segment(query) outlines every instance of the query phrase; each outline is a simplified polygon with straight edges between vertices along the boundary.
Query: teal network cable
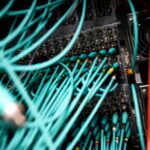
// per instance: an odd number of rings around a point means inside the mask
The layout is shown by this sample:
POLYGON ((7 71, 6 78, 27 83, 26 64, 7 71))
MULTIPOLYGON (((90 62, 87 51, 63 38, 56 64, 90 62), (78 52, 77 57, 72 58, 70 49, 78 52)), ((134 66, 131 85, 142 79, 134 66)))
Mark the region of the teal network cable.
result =
POLYGON ((100 138, 101 140, 100 139, 101 149, 104 149, 104 128, 107 123, 108 119, 108 116, 107 115, 103 116, 103 117, 101 121, 101 131, 100 138))
MULTIPOLYGON (((66 126, 69 126, 67 127, 66 127, 62 133, 62 135, 58 138, 63 139, 63 136, 65 136, 65 133, 68 132, 71 127, 71 126, 82 110, 87 102, 89 98, 89 95, 90 97, 92 93, 92 97, 96 91, 94 92, 93 93, 92 91, 88 93, 82 102, 79 108, 78 109, 78 110, 75 115, 71 118, 69 122, 66 126)), ((84 85, 77 96, 75 97, 70 106, 68 110, 69 114, 71 113, 69 112, 72 112, 75 106, 79 100, 81 96, 87 85, 85 84, 84 85)), ((92 73, 92 70, 91 70, 88 76, 87 77, 87 78, 85 82, 88 81, 92 73)), ((100 84, 99 86, 101 86, 101 85, 105 80, 104 78, 103 80, 100 84)), ((62 141, 61 140, 57 140, 57 142, 59 143, 58 141, 62 141)), ((102 67, 102 63, 100 66, 102 67)), ((99 81, 99 79, 96 80, 99 81)), ((94 85, 93 88, 95 87, 94 85)), ((105 78, 107 78, 106 76, 105 78)))
MULTIPOLYGON (((52 128, 53 132, 52 134, 57 133, 56 131, 58 131, 58 126, 60 126, 62 124, 62 122, 60 122, 61 120, 60 121, 58 121, 58 125, 56 126, 57 128, 55 129, 52 128)), ((74 107, 70 105, 67 115, 66 113, 64 117, 67 117, 68 114, 70 114, 74 108, 74 107), (71 107, 71 109, 70 108, 71 107)), ((73 104, 75 106, 77 104, 78 101, 77 100, 79 100, 80 97, 78 97, 78 99, 77 99, 76 101, 73 100, 73 104), (74 102, 75 102, 75 103, 74 102)), ((65 120, 62 120, 64 122, 65 120)), ((91 73, 89 74, 90 75, 91 73)), ((86 86, 86 83, 85 86, 86 86)), ((87 80, 88 81, 88 80, 87 80)), ((82 94, 82 93, 81 93, 82 94)), ((81 96, 81 95, 80 95, 81 96)), ((76 98, 75 98, 76 99, 76 98)), ((56 124, 57 124, 57 123, 56 124)))
POLYGON ((128 113, 124 111, 122 115, 122 119, 121 123, 122 121, 121 135, 120 139, 119 144, 118 150, 122 150, 123 143, 124 139, 124 133, 126 124, 128 120, 128 113))
POLYGON ((14 83, 20 93, 30 108, 31 108, 33 115, 36 118, 39 125, 39 127, 42 132, 44 136, 44 138, 48 147, 51 149, 51 148, 54 149, 55 149, 53 144, 52 141, 51 137, 49 136, 42 122, 42 120, 39 115, 39 114, 35 106, 34 106, 32 101, 30 97, 24 87, 20 80, 18 79, 16 74, 13 71, 10 65, 5 58, 4 58, 2 53, 0 54, 1 62, 5 67, 5 69, 8 74, 14 83))
POLYGON ((43 77, 42 78, 42 79, 39 86, 38 87, 38 88, 33 99, 34 102, 38 97, 39 94, 43 87, 48 74, 50 71, 50 69, 47 69, 43 77))
MULTIPOLYGON (((79 35, 83 25, 85 15, 86 5, 86 0, 83 0, 83 5, 82 12, 79 24, 77 28, 76 32, 75 32, 73 37, 67 46, 63 51, 53 58, 45 62, 37 64, 25 66, 13 65, 12 65, 14 70, 19 71, 32 71, 37 69, 41 69, 42 68, 47 67, 57 62, 58 62, 58 60, 64 56, 72 47, 78 37, 78 35, 79 35)), ((28 49, 27 49, 21 53, 16 57, 11 61, 13 61, 17 60, 21 58, 33 50, 46 39, 48 38, 51 33, 51 30, 54 30, 59 23, 60 22, 65 18, 72 9, 77 2, 75 1, 74 3, 65 14, 57 23, 57 25, 55 25, 54 29, 49 30, 47 33, 36 42, 28 49)))
MULTIPOLYGON (((33 136, 35 134, 30 134, 33 136)), ((27 137, 26 139, 28 139, 27 137)), ((35 132, 36 134, 36 131, 35 132)), ((30 137, 30 136, 29 135, 29 137, 30 137)))
MULTIPOLYGON (((94 71, 94 73, 92 77, 91 77, 88 83, 88 85, 92 83, 90 82, 94 80, 93 79, 97 76, 95 75, 102 77, 104 74, 104 72, 103 72, 99 74, 94 74, 97 73, 98 68, 95 73, 94 71)), ((120 84, 116 83, 114 85, 109 91, 110 92, 114 91, 118 86, 120 84)), ((106 90, 104 88, 100 88, 99 91, 104 92, 106 90)), ((96 96, 100 97, 102 95, 100 94, 96 94, 96 96)), ((88 91, 92 90, 90 89, 92 88, 88 88, 88 91)), ((77 88, 77 92, 78 91, 81 89, 77 88)), ((104 70, 103 69, 103 71, 104 71, 104 70)))
MULTIPOLYGON (((29 127, 28 123, 33 127, 33 132, 31 129, 30 131, 21 144, 18 143, 19 147, 23 146, 23 145, 27 144, 27 147, 29 147, 31 143, 31 139, 29 142, 27 139, 31 137, 32 141, 35 138, 39 130, 38 129, 38 122, 41 121, 40 127, 43 134, 43 131, 45 135, 38 136, 39 140, 36 144, 35 142, 34 148, 41 148, 41 149, 46 147, 46 145, 42 146, 42 142, 45 141, 49 148, 55 149, 55 144, 53 145, 53 143, 52 138, 56 139, 55 143, 57 144, 57 140, 56 136, 58 132, 53 133, 49 135, 45 133, 46 132, 53 132, 53 128, 57 128, 57 131, 59 131, 66 119, 64 119, 65 117, 68 118, 68 117, 74 109, 77 103, 70 102, 71 97, 70 99, 67 95, 69 91, 68 89, 69 83, 74 83, 73 79, 72 77, 72 82, 69 82, 70 77, 68 75, 62 83, 62 84, 66 86, 58 86, 60 81, 61 81, 61 77, 59 73, 54 74, 54 80, 48 81, 47 81, 50 76, 48 78, 46 74, 45 73, 45 77, 42 84, 40 84, 40 88, 38 88, 35 94, 33 90, 31 92, 33 96, 33 102, 37 108, 37 110, 39 114, 39 118, 40 118, 42 114, 43 119, 37 119, 38 117, 34 112, 32 116, 32 111, 27 113, 31 119, 35 116, 35 121, 31 122, 29 122, 25 125, 23 130, 19 133, 18 131, 16 135, 16 138, 13 139, 14 142, 18 138, 23 139, 26 129, 25 127, 29 127), (49 107, 52 110, 48 113, 47 114, 45 110, 44 112, 44 107, 48 109, 48 106, 46 104, 40 110, 40 106, 44 101, 46 97, 47 103, 51 102, 51 104, 49 107), (56 88, 59 94, 60 95, 56 96, 58 94, 54 94, 55 98, 54 97, 52 102, 51 100, 51 96, 52 97, 54 92, 56 88), (69 107, 67 111, 63 106, 59 105, 61 102, 65 102, 65 107, 69 107), (53 118, 49 117, 54 113, 54 119, 57 119, 56 122, 52 123, 53 118), (52 144, 48 144, 48 136, 50 136, 50 139, 49 139, 52 144), (63 111, 58 112, 57 108, 61 108, 59 109, 63 111), (61 124, 59 126, 59 122, 60 120, 61 124), (48 92, 52 92, 49 94, 48 96, 48 92), (69 101, 71 105, 68 105, 69 101), (44 131, 44 127, 46 128, 45 131, 44 131), (73 106, 74 103, 74 108, 73 106), (59 113, 62 112, 64 113, 59 113), (42 124, 43 121, 43 126, 42 124), (47 141, 46 139, 47 136, 47 141)), ((91 77, 96 78, 96 74, 94 77, 92 74, 96 61, 97 60, 95 60, 89 74, 83 82, 83 88, 79 92, 76 100, 79 100, 81 96, 85 90, 90 84, 89 80, 85 80, 90 78, 91 77)), ((27 90, 31 91, 30 90, 34 84, 35 79, 32 80, 29 85, 27 85, 30 77, 30 73, 28 77, 28 78, 24 80, 23 84, 28 86, 27 90)), ((100 84, 97 83, 101 82, 102 85, 102 83, 101 79, 103 79, 103 83, 105 78, 99 78, 95 84, 93 84, 93 86, 92 90, 96 92, 99 88, 97 88, 97 84, 101 88, 100 84)), ((15 69, 15 64, 13 67, 13 64, 9 64, 10 66, 10 70, 14 71, 15 69)), ((32 103, 29 103, 30 98, 28 97, 23 99, 29 102, 26 103, 29 105, 32 103)), ((75 78, 76 76, 75 70, 76 71, 78 66, 76 65, 73 71, 75 78)), ((24 50, 25 52, 27 47, 31 48, 30 47, 31 43, 29 42, 26 46, 24 50)), ((23 89, 24 88, 21 88, 22 92, 20 92, 22 96, 23 92, 24 94, 23 96, 27 95, 23 89)), ((88 95, 91 97, 87 98, 87 99, 86 103, 90 101, 92 97, 92 96, 88 95)), ((112 68, 109 71, 110 75, 112 73, 114 68, 112 68)), ((75 89, 72 84, 69 85, 72 87, 72 91, 75 89)), ((78 82, 80 81, 76 82, 76 87, 78 86, 80 82, 78 82)), ((76 80, 83 76, 79 74, 79 75, 76 80)), ((39 76, 36 79, 40 79, 41 82, 42 78, 39 76)), ((4 61, 6 60, 6 64, 8 62, 7 58, 5 59, 4 57, 4 61)), ((8 147, 8 149, 11 148, 11 143, 8 147)), ((58 146, 56 144, 57 149, 59 147, 59 143, 58 146)), ((51 70, 49 70, 48 75, 49 74, 51 70)), ((15 76, 13 76, 13 79, 15 79, 15 76)), ((19 85, 18 82, 17 80, 17 85, 19 85)), ((105 140, 105 135, 104 137, 104 142, 105 140)), ((103 94, 100 96, 103 97, 103 94)), ((34 108, 35 112, 37 111, 34 108)), ((24 38, 25 37, 23 37, 22 42, 24 38)), ((105 79, 107 79, 107 75, 106 77, 105 79)), ((104 91, 104 90, 102 92, 106 93, 104 91)), ((93 92, 91 91, 92 92, 87 92, 89 93, 93 92)), ((12 62, 13 63, 16 61, 12 62)), ((91 82, 93 81, 92 79, 91 82)), ((32 104, 31 107, 33 106, 32 104)), ((13 146, 13 141, 12 143, 13 146)))
POLYGON ((91 89, 91 91, 90 91, 89 99, 91 99, 93 97, 93 92, 95 94, 96 91, 97 91, 103 84, 110 75, 115 71, 115 69, 117 69, 119 67, 119 64, 118 63, 114 63, 112 66, 106 73, 105 76, 102 78, 100 82, 98 80, 94 83, 94 86, 93 89, 91 89), (99 82, 99 83, 98 82, 99 82), (98 84, 98 85, 97 84, 98 84), (97 85, 97 86, 96 86, 97 85))
MULTIPOLYGON (((91 93, 90 96, 94 94, 92 93, 91 93)), ((100 82, 103 83, 103 82, 104 81, 100 82)), ((107 74, 106 77, 107 79, 107 74)), ((87 96, 88 98, 88 95, 87 96)), ((90 98, 91 100, 91 97, 90 98)))
MULTIPOLYGON (((31 135, 33 136, 34 135, 35 135, 35 134, 38 130, 35 132, 34 133, 34 134, 33 133, 29 136, 27 136, 29 137, 24 139, 24 140, 28 139, 31 135)), ((72 80, 73 80, 73 79, 72 78, 72 80)))
POLYGON ((113 150, 114 149, 115 150, 116 148, 115 139, 116 141, 116 133, 118 122, 119 117, 118 116, 117 112, 115 112, 112 116, 112 133, 113 137, 112 135, 112 141, 111 148, 109 149, 113 150))
POLYGON ((80 62, 80 59, 78 59, 78 61, 77 59, 74 67, 72 71, 73 77, 75 72, 76 72, 80 62))
MULTIPOLYGON (((65 92, 65 88, 64 88, 61 93, 59 97, 57 99, 59 100, 59 104, 58 102, 54 109, 56 111, 57 109, 57 112, 58 110, 57 115, 55 116, 54 114, 53 118, 58 118, 56 116, 59 116, 59 114, 60 116, 67 107, 70 101, 72 94, 71 92, 71 96, 69 93, 68 95, 68 91, 67 89, 66 91, 66 95, 64 94, 65 92), (62 95, 63 94, 65 95, 62 95)), ((50 112, 51 114, 51 112, 53 108, 53 106, 47 114, 47 116, 50 112)), ((73 84, 72 84, 70 89, 69 90, 72 89, 73 92, 73 84)), ((53 111, 52 114, 54 113, 53 111)), ((53 105, 54 107, 54 104, 53 105)))
MULTIPOLYGON (((64 0, 58 0, 53 2, 51 1, 50 1, 46 4, 41 5, 37 6, 36 6, 34 11, 37 11, 35 12, 40 11, 41 11, 41 10, 46 8, 51 7, 54 5, 60 4, 64 2, 64 0)), ((26 14, 29 10, 28 9, 24 10, 26 9, 23 10, 23 9, 19 10, 13 10, 7 11, 7 15, 10 16, 22 15, 26 14)), ((15 0, 11 0, 11 2, 13 1, 15 0)))
MULTIPOLYGON (((52 86, 55 88, 51 89, 50 94, 48 97, 46 94, 48 90, 49 88, 50 83, 49 85, 49 82, 47 86, 46 84, 46 89, 43 88, 43 91, 41 91, 41 95, 42 97, 39 96, 37 102, 42 102, 40 103, 36 106, 41 106, 42 103, 42 107, 40 110, 41 112, 43 107, 43 109, 46 113, 49 107, 50 111, 49 109, 49 114, 51 110, 54 106, 56 104, 59 102, 61 102, 61 99, 62 98, 64 97, 60 97, 62 95, 60 94, 66 91, 63 90, 67 90, 67 88, 70 82, 70 81, 69 79, 67 83, 65 82, 61 84, 61 88, 60 90, 56 90, 58 91, 53 95, 53 97, 49 103, 48 102, 49 99, 50 101, 50 98, 54 92, 57 87, 58 83, 57 82, 56 86, 52 86), (45 99, 45 100, 43 104, 43 101, 41 100, 45 99), (56 96, 58 96, 58 98, 56 99, 56 96), (66 83, 65 87, 64 84, 64 83, 66 83), (59 101, 56 100, 58 99, 60 99, 59 101), (46 101, 48 104, 45 103, 46 101), (61 90, 61 92, 59 91, 61 90), (45 92, 46 90, 46 93, 45 92)), ((45 115, 43 111, 41 115, 44 117, 45 115)), ((67 81, 67 80, 68 79, 64 80, 67 81)), ((68 91, 67 92, 68 94, 68 91)), ((64 94, 65 96, 65 93, 64 94)))
MULTIPOLYGON (((90 70, 90 74, 85 78, 87 78, 86 81, 83 82, 85 82, 78 95, 77 96, 72 102, 69 108, 68 113, 69 115, 73 110, 74 108, 81 96, 87 85, 85 83, 87 82, 91 75, 92 71, 93 70, 90 70)), ((104 61, 99 65, 100 68, 99 69, 103 66, 106 60, 102 60, 104 61)), ((93 67, 95 66, 93 65, 92 65, 93 67)), ((59 124, 60 124, 60 123, 59 122, 59 124)))
MULTIPOLYGON (((93 136, 95 140, 94 139, 95 143, 94 141, 94 146, 96 150, 99 148, 99 140, 100 132, 98 132, 99 130, 99 124, 96 122, 96 123, 93 129, 93 136)), ((93 117, 94 122, 95 120, 98 121, 99 121, 98 118, 98 117, 97 115, 94 119, 93 117)), ((83 123, 83 125, 84 125, 84 124, 83 123)))
MULTIPOLYGON (((79 25, 80 29, 78 29, 77 28, 78 32, 76 35, 80 32, 78 31, 80 30, 82 25, 80 24, 82 23, 79 24, 80 26, 79 25)), ((83 22, 84 19, 80 20, 83 22)), ((21 42, 22 45, 23 42, 25 41, 21 42)), ((85 11, 84 9, 83 13, 85 11)), ((23 50, 26 51, 26 50, 27 49, 23 50)), ((84 7, 85 9, 85 4, 84 7)), ((10 50, 6 51, 7 52, 10 50)), ((40 25, 39 27, 41 27, 40 25)), ((71 11, 71 8, 70 9, 71 11)), ((28 11, 29 11, 29 10, 28 9, 28 11)), ((68 10, 68 12, 69 12, 69 11, 68 10)), ((67 14, 67 13, 66 12, 66 14, 67 14)), ((84 16, 82 18, 85 16, 81 15, 84 16)), ((62 20, 63 20, 63 19, 62 18, 62 20)), ((37 30, 36 29, 36 31, 37 31, 37 30)), ((30 37, 31 37, 31 36, 30 35, 30 37)), ((74 41, 75 41, 75 40, 74 39, 74 41)), ((2 41, 1 40, 1 42, 2 42, 2 41)))
MULTIPOLYGON (((87 85, 88 87, 97 75, 101 68, 101 65, 99 65, 97 69, 96 67, 96 70, 93 75, 89 80, 87 85)), ((98 59, 98 56, 96 56, 92 64, 92 65, 93 70, 96 66, 96 63, 98 59)), ((87 64, 88 58, 87 58, 81 68, 82 68, 82 70, 78 72, 80 72, 80 75, 85 65, 87 64)), ((106 51, 107 50, 102 50, 98 53, 100 53, 101 56, 102 54, 105 55, 106 51)), ((107 57, 106 57, 102 60, 101 64, 102 62, 102 64, 107 61, 107 57)), ((90 53, 88 57, 92 57, 93 56, 93 52, 91 53, 90 53)), ((97 54, 96 53, 96 55, 97 55, 97 54)))
MULTIPOLYGON (((74 81, 76 81, 78 79, 86 65, 87 65, 88 61, 88 59, 86 59, 79 70, 78 71, 76 75, 75 73, 74 81)), ((77 64, 79 61, 78 59, 77 64)), ((75 71, 75 70, 74 69, 74 71, 75 71)))
MULTIPOLYGON (((53 104, 55 100, 55 97, 59 95, 60 93, 64 88, 63 88, 65 85, 66 83, 68 87, 68 78, 66 78, 62 83, 60 86, 61 87, 57 87, 58 86, 58 82, 55 86, 54 85, 52 89, 51 87, 51 90, 49 94, 47 96, 44 102, 43 104, 42 102, 42 105, 40 109, 40 111, 42 114, 43 116, 44 114, 43 115, 44 111, 48 110, 48 108, 50 108, 53 104), (56 88, 57 88, 58 88, 56 92, 55 93, 56 88), (51 100, 51 101, 48 100, 52 99, 51 100)), ((40 103, 39 107, 41 105, 40 103)))
MULTIPOLYGON (((33 42, 33 38, 41 31, 48 21, 49 18, 51 17, 52 13, 49 13, 46 20, 40 22, 39 24, 36 28, 35 32, 32 33, 32 35, 31 33, 29 37, 25 38, 25 37, 27 33, 27 31, 23 31, 25 32, 21 35, 20 39, 16 45, 4 51, 6 52, 3 54, 7 56, 5 57, 10 57, 16 50, 21 49, 19 48, 30 42, 33 42)), ((46 11, 45 9, 45 13, 42 14, 43 17, 45 14, 45 17, 47 13, 46 12, 46 11)), ((29 45, 26 49, 24 47, 23 50, 25 50, 29 47, 30 47, 30 43, 29 45)))
POLYGON ((94 146, 94 142, 91 138, 90 143, 88 149, 88 150, 92 150, 93 144, 94 146))
MULTIPOLYGON (((33 41, 32 39, 41 31, 46 24, 50 18, 52 14, 52 12, 49 12, 48 9, 45 9, 43 13, 42 12, 41 16, 36 19, 35 18, 32 22, 30 21, 29 20, 29 24, 22 29, 24 31, 21 37, 20 38, 19 42, 17 44, 10 48, 6 50, 5 51, 5 55, 9 54, 9 55, 16 50, 17 50, 27 43, 28 42, 33 41), (27 30, 30 26, 34 25, 37 21, 39 21, 40 19, 40 21, 34 32, 28 36, 25 40, 24 38, 27 32, 27 30), (46 19, 43 18, 47 17, 46 18, 46 19)), ((32 17, 33 19, 33 14, 32 17)))
MULTIPOLYGON (((33 21, 31 22, 32 21, 27 22, 31 25, 26 24, 28 25, 24 26, 27 21, 28 20, 35 14, 35 10, 34 8, 30 9, 27 11, 28 17, 25 17, 27 18, 23 20, 17 29, 16 29, 9 35, 4 39, 1 41, 0 41, 3 46, 3 44, 5 45, 13 39, 21 32, 24 31, 25 33, 27 29, 38 21, 36 20, 40 20, 38 18, 40 18, 41 18, 41 21, 44 21, 45 23, 44 18, 48 13, 45 13, 48 12, 48 8, 46 6, 44 12, 42 15, 33 21), (34 13, 31 13, 31 11, 34 11, 34 13)), ((44 27, 43 25, 39 23, 38 28, 39 26, 41 31, 42 27, 44 27)), ((35 31, 34 35, 35 35, 40 32, 36 30, 35 31)), ((47 22, 50 17, 46 17, 48 18, 45 18, 46 22, 47 22)), ((33 3, 35 6, 36 4, 36 0, 34 0, 33 3)), ((30 42, 31 40, 34 36, 31 36, 30 34, 30 42)), ((19 44, 19 46, 23 45, 24 42, 23 42, 19 44)), ((54 8, 57 7, 58 4, 57 4, 53 6, 54 8)), ((14 49, 16 49, 20 48, 18 47, 16 48, 14 49)), ((17 44, 15 47, 18 46, 17 44)), ((49 16, 50 16, 50 15, 47 15, 49 16)), ((49 1, 50 3, 50 0, 49 1)), ((50 14, 52 13, 49 13, 50 14)))
POLYGON ((88 144, 91 138, 92 134, 89 130, 88 136, 87 134, 84 145, 82 149, 82 150, 86 150, 88 146, 88 144))
POLYGON ((132 92, 134 105, 136 114, 136 117, 137 127, 139 135, 140 142, 142 150, 143 150, 147 149, 145 147, 144 137, 143 134, 142 123, 141 119, 139 106, 138 101, 136 90, 135 85, 133 84, 131 84, 131 88, 132 92))
MULTIPOLYGON (((98 67, 91 78, 90 78, 87 86, 89 86, 93 80, 96 76, 97 75, 98 77, 98 75, 102 77, 103 75, 103 71, 101 74, 97 74, 100 68, 98 67)), ((111 92, 115 90, 117 88, 118 84, 117 82, 110 90, 109 92, 111 92)), ((95 65, 98 58, 96 57, 94 60, 93 64, 95 65)), ((106 90, 102 88, 98 89, 102 92, 103 92, 106 90)), ((107 69, 107 64, 103 69, 103 70, 107 69)), ((102 94, 97 94, 95 95, 100 97, 101 95, 102 94)), ((77 88, 77 91, 79 91, 79 88, 77 88)), ((104 58, 105 60, 108 58, 104 58)), ((90 87, 88 90, 90 91, 90 87)))
POLYGON ((112 132, 108 131, 106 137, 106 150, 109 150, 110 143, 110 139, 111 133, 112 132))
POLYGON ((2 18, 9 10, 13 4, 14 2, 14 0, 10 0, 2 10, 0 10, 0 18, 2 18))
MULTIPOLYGON (((58 109, 58 114, 56 115, 57 117, 59 113, 60 114, 62 114, 62 111, 65 110, 65 109, 68 104, 67 102, 66 105, 63 101, 63 105, 62 104, 63 108, 59 108, 60 107, 62 106, 60 106, 58 107, 57 111, 58 109), (65 107, 64 108, 64 106, 65 106, 65 107), (61 111, 60 112, 60 110, 61 110, 61 111)), ((67 101, 71 98, 68 97, 69 95, 65 98, 65 102, 67 99, 67 101)), ((47 119, 47 121, 50 120, 48 121, 52 123, 52 119, 48 118, 50 119, 47 119)), ((58 100, 62 102, 62 101, 59 97, 58 99, 60 99, 58 100)), ((49 111, 47 115, 51 112, 49 111)), ((53 118, 56 118, 54 115, 53 118)), ((62 93, 64 93, 63 90, 62 93)), ((43 119, 45 120, 47 118, 43 119)), ((37 142, 40 143, 40 142, 41 141, 37 142)), ((73 79, 72 80, 73 82, 73 79)), ((73 85, 72 86, 73 88, 73 85)), ((57 102, 57 101, 56 100, 56 102, 57 102)), ((44 122, 45 122, 46 121, 44 121, 44 122)), ((50 126, 49 127, 50 129, 50 126)), ((36 132, 35 131, 35 133, 36 133, 36 132)), ((42 139, 42 138, 41 137, 41 139, 42 139)))
POLYGON ((124 146, 124 150, 128 149, 127 148, 127 144, 131 134, 131 129, 129 128, 126 133, 125 137, 124 141, 125 140, 124 146))
MULTIPOLYGON (((135 85, 133 84, 131 84, 131 88, 133 97, 134 104, 136 113, 137 126, 139 134, 140 142, 142 150, 145 150, 145 146, 144 139, 143 135, 142 124, 141 120, 139 107, 138 100, 136 92, 135 85)), ((134 41, 133 56, 133 62, 132 67, 133 71, 135 67, 137 52, 138 50, 138 25, 137 18, 134 6, 131 0, 128 0, 129 5, 133 16, 133 25, 134 29, 133 27, 134 41)))
MULTIPOLYGON (((53 96, 53 97, 49 103, 48 102, 49 98, 50 100, 50 96, 52 96, 53 90, 54 89, 55 90, 56 88, 58 84, 56 84, 56 87, 54 86, 53 86, 54 88, 52 89, 50 86, 52 81, 53 80, 48 81, 46 85, 45 84, 46 88, 47 89, 43 88, 42 87, 42 91, 40 93, 42 94, 42 98, 39 94, 36 99, 40 99, 36 101, 38 102, 42 102, 43 103, 41 109, 40 108, 40 112, 43 111, 45 111, 41 114, 43 117, 47 114, 47 116, 50 112, 50 111, 47 113, 46 113, 48 110, 49 109, 51 108, 52 110, 54 103, 52 102, 55 102, 55 104, 62 102, 61 97, 62 99, 61 94, 63 94, 65 91, 67 86, 69 85, 70 81, 70 77, 68 78, 66 78, 62 83, 60 86, 60 87, 57 91, 53 96), (44 104, 42 100, 45 97, 43 97, 46 93, 43 91, 48 91, 49 88, 51 88, 50 93, 49 97, 48 95, 46 98, 44 102, 44 104), (57 99, 54 98, 56 97, 57 99), (58 99, 59 101, 56 100, 58 99), (52 104, 52 108, 51 106, 52 104), (48 103, 48 106, 47 104, 48 103)), ((73 79, 72 77, 72 82, 71 82, 72 84, 70 89, 74 88, 73 87, 73 79)), ((40 107, 41 103, 36 104, 37 103, 34 103, 38 106, 39 105, 40 107)), ((68 96, 65 98, 68 99, 68 96)), ((53 75, 56 73, 55 71, 53 75)), ((46 74, 45 78, 47 76, 46 74)), ((59 77, 61 76, 56 76, 59 77)), ((65 107, 62 109, 63 110, 65 107)), ((66 67, 65 65, 64 67, 66 67)))
MULTIPOLYGON (((14 28, 17 21, 17 18, 15 18, 8 32, 8 35, 10 35, 14 28)), ((4 50, 6 46, 7 45, 5 45, 1 47, 1 50, 4 50)))
POLYGON ((95 150, 99 150, 99 143, 100 145, 99 141, 100 133, 97 133, 96 137, 95 138, 95 150))
POLYGON ((118 149, 119 145, 120 138, 121 134, 121 131, 120 126, 116 134, 116 149, 118 149))
POLYGON ((6 45, 7 43, 8 45, 8 42, 12 41, 18 34, 22 29, 25 25, 31 16, 31 15, 33 12, 37 2, 37 0, 34 0, 32 3, 32 4, 28 12, 25 16, 23 20, 19 25, 11 34, 11 36, 9 35, 0 41, 0 43, 1 47, 6 45))
POLYGON ((68 148, 67 146, 67 150, 71 150, 74 146, 78 140, 79 140, 85 129, 88 125, 96 113, 98 109, 107 95, 108 91, 112 85, 115 79, 115 77, 112 77, 112 78, 106 89, 106 91, 104 92, 102 96, 97 103, 93 110, 89 116, 86 120, 84 124, 81 128, 79 132, 78 133, 69 146, 68 148))
POLYGON ((106 136, 104 134, 104 150, 106 150, 106 136))
MULTIPOLYGON (((39 30, 36 32, 33 33, 33 35, 36 35, 44 27, 42 24, 39 24, 37 29, 39 30)), ((25 41, 27 41, 27 39, 28 39, 28 41, 31 40, 33 37, 32 35, 29 36, 29 38, 26 39, 26 40, 19 44, 20 47, 22 44, 25 44, 25 41)), ((42 14, 42 18, 46 15, 42 14)), ((18 49, 19 47, 13 48, 13 49, 18 49)), ((47 22, 49 17, 47 17, 47 19, 46 18, 47 22)), ((8 50, 6 51, 7 54, 7 51, 10 52, 10 50, 8 50)), ((46 13, 47 9, 45 10, 46 13)), ((24 30, 23 28, 22 30, 24 30)), ((51 13, 50 13, 51 16, 51 13)), ((49 16, 49 15, 48 15, 49 16)), ((30 23, 30 22, 29 22, 30 23)), ((55 25, 54 25, 55 26, 55 25)))
POLYGON ((132 69, 136 68, 135 67, 137 55, 138 47, 138 25, 137 18, 134 6, 131 0, 128 0, 129 5, 132 13, 133 19, 133 31, 134 41, 133 54, 132 69))
MULTIPOLYGON (((135 85, 133 84, 131 84, 131 88, 133 97, 133 100, 135 108, 136 115, 137 125, 138 130, 139 134, 140 142, 142 150, 145 150, 145 146, 144 139, 143 135, 142 124, 141 120, 139 107, 138 100, 136 92, 135 85)), ((136 59, 138 48, 138 25, 137 18, 134 6, 131 0, 128 0, 129 5, 133 16, 133 24, 134 30, 133 28, 134 40, 133 56, 133 62, 132 67, 133 71, 135 68, 136 59)))
MULTIPOLYGON (((52 88, 50 91, 51 94, 48 96, 42 106, 41 111, 43 109, 45 113, 45 114, 49 114, 45 112, 47 111, 51 108, 52 110, 51 106, 53 103, 53 102, 57 103, 57 101, 56 102, 55 97, 58 97, 57 99, 58 99, 58 102, 62 100, 59 99, 61 98, 61 94, 63 94, 65 90, 65 86, 66 88, 69 82, 67 81, 68 79, 67 78, 62 82, 61 86, 53 96, 50 102, 48 104, 48 98, 49 100, 52 95, 51 91, 52 93, 52 88), (46 109, 45 107, 46 105, 46 109), (59 97, 58 96, 59 94, 59 97)), ((53 88, 54 90, 56 89, 54 88, 53 88)), ((42 115, 46 116, 43 114, 42 114, 42 115)))

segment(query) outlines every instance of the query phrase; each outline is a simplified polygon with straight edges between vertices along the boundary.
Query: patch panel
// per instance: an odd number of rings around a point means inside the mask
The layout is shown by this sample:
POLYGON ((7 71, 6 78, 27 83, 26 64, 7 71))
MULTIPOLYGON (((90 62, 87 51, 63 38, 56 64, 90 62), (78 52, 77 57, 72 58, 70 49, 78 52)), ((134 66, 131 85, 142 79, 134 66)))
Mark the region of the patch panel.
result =
MULTIPOLYGON (((3 2, 1 6, 0 15, 1 22, 0 53, 0 93, 1 97, 0 110, 0 132, 1 140, 0 149, 52 149, 83 150, 87 149, 116 150, 145 150, 146 128, 146 112, 145 107, 146 103, 143 99, 146 88, 142 88, 144 82, 142 74, 144 69, 141 69, 143 60, 147 60, 147 43, 143 52, 141 52, 141 46, 138 42, 138 29, 143 30, 137 23, 136 17, 141 18, 141 13, 135 13, 135 9, 131 0, 127 1, 132 14, 126 15, 124 9, 120 8, 127 5, 121 0, 93 0, 95 1, 86 0, 80 1, 59 0, 53 1, 47 0, 43 1, 37 0, 27 3, 18 8, 17 4, 24 3, 11 0, 7 3, 3 2), (4 31, 1 31, 9 19, 9 22, 4 31), (118 7, 123 11, 118 14, 118 7), (139 45, 140 53, 136 52, 139 45)), ((147 21, 144 27, 148 28, 147 21)), ((146 34, 146 40, 148 41, 148 34, 146 34)), ((144 16, 148 17, 147 12, 144 16)))

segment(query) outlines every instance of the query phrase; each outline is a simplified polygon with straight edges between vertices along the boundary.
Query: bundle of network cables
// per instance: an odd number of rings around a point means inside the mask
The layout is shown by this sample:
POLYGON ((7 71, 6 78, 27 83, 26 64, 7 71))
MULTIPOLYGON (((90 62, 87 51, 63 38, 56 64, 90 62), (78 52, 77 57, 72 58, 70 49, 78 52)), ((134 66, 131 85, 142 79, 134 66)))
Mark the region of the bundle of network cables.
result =
MULTIPOLYGON (((27 3, 23 6, 19 6, 18 0, 10 0, 8 3, 4 2, 0 11, 0 18, 3 22, 11 20, 9 28, 5 31, 0 40, 0 71, 1 69, 0 92, 1 97, 0 104, 0 113, 1 117, 0 124, 0 134, 1 140, 0 149, 49 149, 53 150, 58 149, 87 149, 116 150, 127 149, 128 140, 131 134, 129 115, 125 110, 120 114, 116 111, 112 112, 98 113, 102 104, 108 95, 109 95, 118 87, 117 74, 119 67, 119 62, 114 62, 108 65, 108 58, 116 53, 116 48, 110 48, 108 51, 101 49, 97 52, 91 52, 88 54, 81 54, 77 56, 67 57, 65 55, 72 47, 76 41, 81 31, 85 17, 86 7, 87 3, 86 0, 82 0, 82 10, 76 31, 66 46, 62 51, 52 58, 43 62, 33 63, 34 56, 39 46, 52 35, 52 34, 73 12, 81 1, 77 0, 73 1, 70 6, 62 16, 47 29, 47 32, 42 32, 43 29, 51 19, 52 13, 66 1, 64 0, 52 0, 43 1, 34 0, 27 3), (86 112, 87 106, 93 104, 94 105, 87 113, 86 117, 80 117, 86 112), (21 63, 26 57, 30 58, 27 64, 21 63)), ((144 146, 141 126, 138 127, 139 131, 142 149, 145 150, 144 146)), ((134 99, 137 100, 134 83, 131 87, 134 99)), ((139 106, 135 105, 139 119, 139 106)), ((133 72, 135 65, 133 61, 133 68, 129 72, 133 72)), ((135 37, 135 49, 136 49, 137 42, 135 37)), ((137 31, 135 21, 135 36, 137 31)), ((131 8, 134 8, 130 0, 131 8)), ((136 50, 133 58, 136 58, 136 50)))

